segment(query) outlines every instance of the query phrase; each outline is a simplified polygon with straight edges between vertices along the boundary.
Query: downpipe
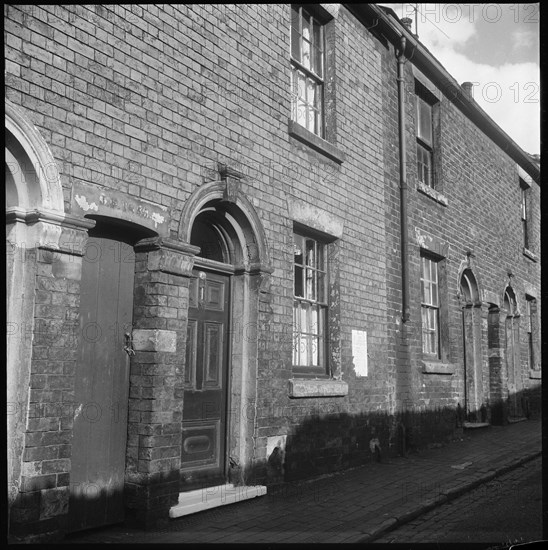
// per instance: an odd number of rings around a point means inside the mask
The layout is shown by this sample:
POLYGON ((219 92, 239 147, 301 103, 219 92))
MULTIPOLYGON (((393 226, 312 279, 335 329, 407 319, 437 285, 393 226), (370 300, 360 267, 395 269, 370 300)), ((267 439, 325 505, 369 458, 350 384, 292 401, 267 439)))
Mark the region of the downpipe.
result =
POLYGON ((400 188, 400 211, 401 245, 402 283, 402 322, 406 322, 410 319, 409 296, 409 274, 408 251, 408 217, 407 208, 408 194, 406 161, 407 155, 405 133, 406 129, 405 120, 405 85, 404 74, 405 56, 406 38, 402 35, 400 41, 400 47, 397 53, 397 67, 398 101, 399 135, 400 188))

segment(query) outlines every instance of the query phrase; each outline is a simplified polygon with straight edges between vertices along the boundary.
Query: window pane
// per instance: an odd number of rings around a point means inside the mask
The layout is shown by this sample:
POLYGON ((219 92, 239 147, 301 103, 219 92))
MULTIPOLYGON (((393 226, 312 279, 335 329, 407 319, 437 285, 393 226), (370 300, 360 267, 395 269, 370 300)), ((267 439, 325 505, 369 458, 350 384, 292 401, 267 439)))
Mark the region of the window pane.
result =
POLYGON ((315 337, 310 337, 309 340, 310 349, 309 350, 309 358, 310 364, 309 362, 309 366, 318 365, 318 347, 317 338, 315 337))
POLYGON ((424 353, 430 353, 430 345, 428 325, 428 309, 423 307, 421 310, 422 324, 422 345, 424 353))
POLYGON ((325 274, 321 272, 317 272, 317 300, 320 302, 326 302, 325 289, 325 274))
POLYGON ((319 330, 318 317, 318 306, 311 306, 309 309, 309 316, 308 323, 307 332, 314 335, 317 335, 319 330))
POLYGON ((304 67, 308 69, 311 69, 311 47, 310 43, 306 40, 302 40, 302 53, 301 62, 304 67))
POLYGON ((295 264, 294 273, 294 295, 297 297, 304 297, 303 290, 303 268, 295 264))
POLYGON ((310 239, 306 239, 306 265, 312 267, 316 267, 315 245, 316 245, 315 241, 310 239))
POLYGON ((294 250, 294 262, 298 264, 303 264, 304 250, 304 240, 302 236, 294 234, 293 236, 294 250))
POLYGON ((418 116, 417 133, 418 137, 425 141, 428 145, 432 145, 432 107, 419 97, 417 97, 418 107, 418 116))
POLYGON ((432 284, 431 289, 431 305, 438 307, 438 291, 437 284, 432 284))
POLYGON ((317 119, 317 112, 314 108, 309 108, 308 116, 307 127, 310 131, 316 134, 319 134, 317 119))
POLYGON ((305 298, 309 300, 317 300, 316 293, 316 272, 310 269, 306 269, 306 291, 305 298))
POLYGON ((299 8, 295 7, 292 7, 292 14, 291 37, 291 46, 292 56, 298 61, 300 61, 300 45, 301 37, 299 29, 299 22, 300 18, 299 13, 299 8))
POLYGON ((302 10, 302 34, 304 39, 310 42, 311 40, 311 33, 310 29, 311 25, 311 17, 306 11, 302 10))
POLYGON ((313 69, 315 73, 319 76, 323 76, 323 30, 320 24, 316 21, 314 21, 313 34, 313 53, 314 57, 313 62, 313 69))
POLYGON ((417 143, 417 166, 418 178, 420 182, 426 185, 431 186, 432 182, 431 177, 431 158, 432 160, 431 152, 424 148, 421 144, 417 143))

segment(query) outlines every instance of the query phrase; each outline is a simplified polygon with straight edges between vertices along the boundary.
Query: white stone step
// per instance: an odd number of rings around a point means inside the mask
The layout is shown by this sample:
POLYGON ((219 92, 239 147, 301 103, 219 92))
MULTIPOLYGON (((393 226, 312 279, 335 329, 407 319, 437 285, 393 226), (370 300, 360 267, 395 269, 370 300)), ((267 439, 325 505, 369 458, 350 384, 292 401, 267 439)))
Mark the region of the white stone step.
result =
POLYGON ((169 518, 175 518, 218 507, 239 502, 267 494, 267 487, 262 485, 252 486, 235 486, 232 484, 224 484, 180 493, 178 503, 170 509, 169 518))

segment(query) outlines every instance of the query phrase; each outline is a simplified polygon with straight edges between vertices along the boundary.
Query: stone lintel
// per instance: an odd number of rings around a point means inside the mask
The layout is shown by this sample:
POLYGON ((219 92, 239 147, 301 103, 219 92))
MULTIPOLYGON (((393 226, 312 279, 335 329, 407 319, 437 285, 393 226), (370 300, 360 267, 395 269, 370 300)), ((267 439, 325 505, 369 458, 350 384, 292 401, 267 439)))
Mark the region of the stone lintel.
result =
POLYGON ((305 226, 316 230, 324 234, 332 239, 337 239, 342 238, 344 227, 344 220, 328 211, 296 198, 292 196, 287 202, 288 213, 290 218, 295 222, 299 223, 305 226))
POLYGON ((302 397, 327 397, 346 396, 348 393, 348 385, 346 381, 327 379, 323 380, 303 379, 290 379, 288 382, 289 397, 297 398, 302 397))
POLYGON ((444 363, 440 361, 422 361, 423 373, 432 374, 455 374, 455 366, 452 364, 444 363))
POLYGON ((175 331, 156 329, 134 329, 132 335, 133 349, 136 351, 172 352, 172 353, 176 352, 176 335, 175 331))
POLYGON ((148 228, 160 235, 168 235, 169 231, 170 215, 167 207, 120 191, 104 187, 93 183, 76 180, 73 185, 71 199, 71 211, 83 215, 98 215, 126 221, 148 228))
POLYGON ((420 248, 427 250, 443 258, 448 258, 450 246, 449 243, 440 238, 436 237, 417 227, 415 227, 415 235, 416 241, 420 248))

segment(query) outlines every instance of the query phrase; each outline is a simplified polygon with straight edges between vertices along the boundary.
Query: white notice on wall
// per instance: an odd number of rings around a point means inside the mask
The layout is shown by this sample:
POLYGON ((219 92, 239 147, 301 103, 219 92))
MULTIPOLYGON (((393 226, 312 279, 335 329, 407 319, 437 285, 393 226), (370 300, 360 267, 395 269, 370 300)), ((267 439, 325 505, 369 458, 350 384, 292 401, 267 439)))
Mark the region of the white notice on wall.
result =
POLYGON ((352 330, 352 350, 353 360, 356 376, 368 376, 368 366, 367 343, 367 335, 366 331, 352 330))

